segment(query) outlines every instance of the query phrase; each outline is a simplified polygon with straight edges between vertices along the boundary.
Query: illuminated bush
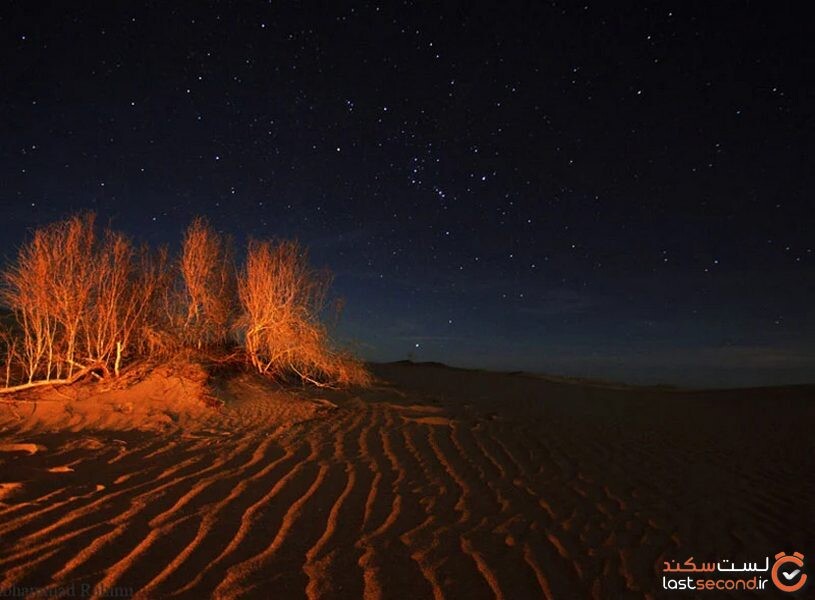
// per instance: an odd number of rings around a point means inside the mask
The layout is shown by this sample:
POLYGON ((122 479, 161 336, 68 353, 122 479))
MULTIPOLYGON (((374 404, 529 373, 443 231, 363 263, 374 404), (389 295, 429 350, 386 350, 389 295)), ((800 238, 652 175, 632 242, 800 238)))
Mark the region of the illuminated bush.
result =
POLYGON ((118 372, 123 357, 129 352, 142 325, 155 291, 159 275, 147 248, 137 248, 122 234, 108 230, 97 238, 93 214, 85 214, 38 229, 31 240, 20 248, 16 261, 3 274, 2 300, 14 313, 19 329, 19 339, 15 339, 15 357, 19 362, 27 382, 70 379, 77 370, 98 369, 105 373, 118 372))
POLYGON ((311 269, 305 252, 296 242, 251 241, 248 247, 245 264, 238 277, 238 291, 242 312, 238 323, 248 360, 259 373, 279 377, 292 373, 304 380, 319 385, 342 384, 368 384, 369 376, 361 364, 344 354, 332 350, 324 325, 320 321, 331 279, 328 273, 311 269))
POLYGON ((295 242, 250 241, 244 265, 236 275, 230 244, 204 221, 196 218, 185 233, 179 260, 170 262, 166 249, 155 253, 144 247, 136 247, 124 234, 107 229, 98 236, 93 213, 76 216, 38 229, 20 249, 14 262, 3 271, 0 299, 13 313, 14 323, 0 323, 0 358, 5 389, 18 382, 22 387, 71 381, 90 372, 100 377, 118 375, 124 362, 137 358, 158 358, 182 350, 202 353, 209 359, 228 361, 244 360, 261 374, 279 379, 293 375, 317 385, 368 384, 369 376, 363 365, 347 354, 333 348, 321 319, 331 278, 328 273, 310 269, 303 249, 295 242))
POLYGON ((185 232, 180 263, 181 280, 183 284, 183 323, 180 333, 185 344, 200 349, 205 348, 220 347, 226 344, 237 306, 235 295, 235 275, 230 244, 209 226, 205 220, 196 218, 185 232))

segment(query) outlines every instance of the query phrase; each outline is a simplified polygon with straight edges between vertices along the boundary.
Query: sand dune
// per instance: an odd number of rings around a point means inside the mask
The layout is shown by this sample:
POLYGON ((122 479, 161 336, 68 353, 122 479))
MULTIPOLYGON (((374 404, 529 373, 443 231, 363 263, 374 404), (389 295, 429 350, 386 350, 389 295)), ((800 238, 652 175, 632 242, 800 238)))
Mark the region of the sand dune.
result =
MULTIPOLYGON (((733 557, 810 549, 815 531, 812 424, 815 413, 812 389, 695 393, 610 388, 427 366, 378 366, 379 386, 355 393, 273 392, 248 376, 217 383, 209 389, 227 402, 221 409, 185 410, 182 395, 197 393, 188 377, 173 383, 166 373, 131 392, 159 396, 134 408, 150 431, 125 426, 127 419, 85 415, 79 400, 54 404, 37 418, 27 406, 3 405, 0 452, 0 589, 84 585, 102 595, 124 590, 143 598, 635 598, 659 596, 659 566, 666 560, 696 555, 733 557), (176 417, 161 418, 159 383, 188 391, 164 392, 176 417)), ((110 403, 122 402, 121 393, 110 392, 110 403)))

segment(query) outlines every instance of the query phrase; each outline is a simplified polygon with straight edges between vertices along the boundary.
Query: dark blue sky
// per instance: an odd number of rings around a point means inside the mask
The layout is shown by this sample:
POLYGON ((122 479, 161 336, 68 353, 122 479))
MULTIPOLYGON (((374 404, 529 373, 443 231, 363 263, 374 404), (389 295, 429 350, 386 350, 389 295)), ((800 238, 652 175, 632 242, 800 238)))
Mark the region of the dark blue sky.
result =
POLYGON ((584 375, 629 381, 708 385, 743 385, 815 382, 815 282, 812 140, 815 60, 811 19, 784 3, 537 3, 512 4, 364 3, 319 5, 262 3, 63 3, 7 2, 0 9, 0 124, 0 246, 7 257, 32 227, 86 208, 138 238, 157 243, 175 241, 193 215, 206 215, 216 227, 237 236, 294 236, 310 246, 314 262, 336 272, 335 291, 348 300, 341 331, 367 358, 437 360, 457 365, 584 375))

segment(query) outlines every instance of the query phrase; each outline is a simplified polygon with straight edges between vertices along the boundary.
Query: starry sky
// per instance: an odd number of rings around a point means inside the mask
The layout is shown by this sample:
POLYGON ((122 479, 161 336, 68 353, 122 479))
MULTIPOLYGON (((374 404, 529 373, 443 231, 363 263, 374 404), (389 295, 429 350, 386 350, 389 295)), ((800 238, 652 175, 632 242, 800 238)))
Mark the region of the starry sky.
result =
POLYGON ((291 3, 197 2, 3 2, 0 12, 0 254, 10 258, 32 228, 86 208, 141 241, 175 244, 192 216, 205 214, 215 227, 237 238, 291 236, 309 246, 312 261, 335 272, 334 291, 347 302, 338 336, 369 360, 436 360, 459 366, 564 374, 642 383, 715 386, 815 383, 815 301, 813 120, 815 59, 812 20, 784 2, 577 3, 291 3))

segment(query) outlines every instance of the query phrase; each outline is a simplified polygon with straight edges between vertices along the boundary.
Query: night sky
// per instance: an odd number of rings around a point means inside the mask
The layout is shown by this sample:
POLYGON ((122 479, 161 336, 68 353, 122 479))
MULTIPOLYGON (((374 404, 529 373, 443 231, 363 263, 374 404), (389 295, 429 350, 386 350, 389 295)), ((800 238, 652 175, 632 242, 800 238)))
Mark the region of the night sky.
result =
POLYGON ((369 360, 439 360, 453 365, 586 376, 634 382, 721 386, 815 382, 815 245, 813 131, 815 34, 810 17, 782 2, 618 3, 461 3, 302 4, 201 2, 81 3, 3 2, 0 12, 0 254, 10 258, 32 228, 86 208, 141 241, 176 244, 190 218, 200 214, 241 242, 248 237, 295 237, 310 247, 312 261, 335 272, 335 292, 347 300, 340 335, 369 360))

